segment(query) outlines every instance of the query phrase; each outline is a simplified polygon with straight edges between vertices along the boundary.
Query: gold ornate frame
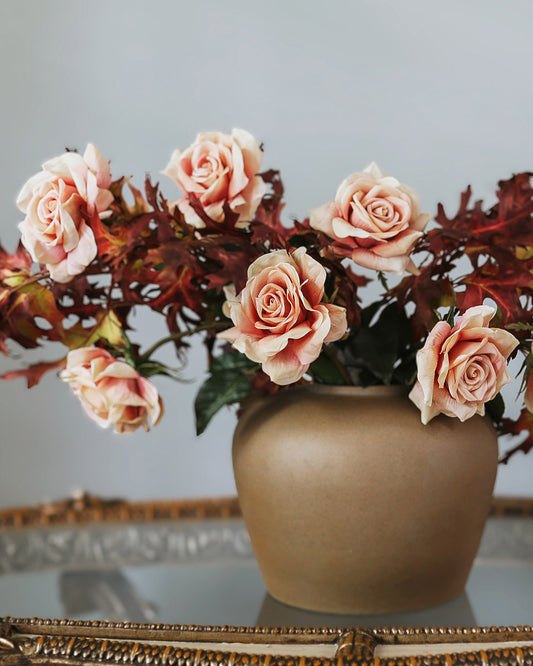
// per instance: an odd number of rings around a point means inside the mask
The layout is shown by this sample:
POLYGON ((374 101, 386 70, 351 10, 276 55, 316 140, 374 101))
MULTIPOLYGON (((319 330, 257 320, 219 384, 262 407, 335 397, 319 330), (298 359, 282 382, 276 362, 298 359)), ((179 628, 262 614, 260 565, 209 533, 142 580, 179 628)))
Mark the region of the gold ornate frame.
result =
MULTIPOLYGON (((519 666, 533 665, 533 626, 493 627, 357 628, 341 627, 327 628, 198 626, 192 625, 144 624, 4 617, 0 621, 0 665, 47 664, 54 666, 80 666, 84 664, 120 664, 188 666, 277 666, 283 664, 298 666, 324 666, 350 664, 381 666, 486 666, 515 664, 519 666)), ((0 511, 0 530, 14 531, 25 528, 102 523, 152 522, 188 519, 213 521, 241 517, 237 499, 202 500, 159 502, 129 502, 121 500, 101 500, 86 494, 66 501, 0 511)), ((533 516, 533 500, 503 498, 495 501, 493 511, 494 516, 533 516)))

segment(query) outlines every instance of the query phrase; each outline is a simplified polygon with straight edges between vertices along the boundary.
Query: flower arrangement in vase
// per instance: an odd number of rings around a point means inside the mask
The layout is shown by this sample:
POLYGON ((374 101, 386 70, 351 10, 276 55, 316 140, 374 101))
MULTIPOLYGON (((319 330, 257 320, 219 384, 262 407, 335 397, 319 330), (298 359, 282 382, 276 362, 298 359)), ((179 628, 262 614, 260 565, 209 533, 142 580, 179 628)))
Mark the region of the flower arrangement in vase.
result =
POLYGON ((0 245, 0 349, 8 356, 15 344, 29 350, 49 341, 62 347, 57 359, 3 374, 3 379, 25 378, 31 388, 47 371, 58 371, 93 420, 122 434, 157 424, 163 414, 163 402, 152 380, 157 374, 181 379, 181 372, 157 358, 162 345, 173 345, 179 364, 185 361, 191 338, 201 339, 208 352, 207 374, 195 400, 197 431, 202 433, 215 413, 225 405, 248 405, 253 397, 276 396, 295 386, 404 386, 419 421, 429 428, 439 414, 462 422, 488 414, 498 435, 513 435, 517 441, 501 460, 533 447, 533 386, 531 345, 533 325, 533 191, 530 173, 521 173, 499 183, 496 204, 486 210, 479 201, 473 203, 469 186, 461 195, 458 212, 449 217, 440 204, 432 225, 415 192, 373 164, 348 176, 326 202, 300 221, 283 219, 283 185, 278 170, 262 170, 263 149, 247 131, 236 129, 230 134, 203 131, 186 151, 175 150, 163 174, 182 190, 180 199, 167 198, 148 176, 142 192, 125 177, 112 178, 109 163, 93 144, 82 154, 71 150, 49 161, 23 185, 16 202, 25 219, 20 223, 21 243, 12 255, 0 245), (145 346, 134 338, 130 317, 140 307, 161 316, 169 332, 145 346), (524 359, 517 375, 519 414, 506 410, 500 390, 511 380, 506 363, 518 355, 524 359), (374 299, 365 304, 365 288, 374 283, 374 299))
POLYGON ((432 228, 426 229, 430 216, 422 213, 417 193, 373 165, 344 179, 331 201, 314 210, 302 221, 282 221, 283 185, 278 171, 261 171, 263 152, 255 137, 243 130, 201 133, 186 151, 176 150, 163 173, 182 189, 183 197, 170 201, 147 177, 143 194, 124 177, 112 179, 109 163, 92 144, 82 154, 71 151, 44 163, 41 171, 27 181, 16 199, 25 219, 20 223, 21 243, 13 254, 0 250, 0 346, 7 355, 13 342, 27 349, 52 341, 64 348, 58 360, 7 373, 3 378, 25 377, 32 386, 49 370, 61 369, 60 376, 69 383, 92 419, 123 432, 157 423, 162 414, 162 401, 150 380, 156 374, 176 376, 176 372, 155 358, 162 344, 173 344, 179 360, 184 360, 191 337, 201 337, 209 353, 208 376, 196 399, 197 431, 202 432, 213 415, 222 405, 242 402, 252 394, 274 393, 290 385, 310 382, 341 385, 404 384, 426 423, 439 413, 464 420, 487 409, 499 434, 526 435, 505 459, 517 450, 528 451, 532 444, 531 363, 533 237, 531 215, 533 204, 530 173, 519 174, 499 183, 498 203, 485 212, 480 201, 472 204, 470 187, 462 194, 458 213, 450 218, 440 205, 432 228), (130 317, 136 308, 150 309, 164 317, 169 334, 145 349, 130 337, 130 317), (505 363, 519 352, 525 358, 519 373, 524 399, 520 416, 505 418, 500 389, 510 378, 505 363), (361 289, 373 281, 382 284, 382 293, 368 305, 361 301, 361 289), (127 201, 126 188, 133 196, 133 203, 127 201))

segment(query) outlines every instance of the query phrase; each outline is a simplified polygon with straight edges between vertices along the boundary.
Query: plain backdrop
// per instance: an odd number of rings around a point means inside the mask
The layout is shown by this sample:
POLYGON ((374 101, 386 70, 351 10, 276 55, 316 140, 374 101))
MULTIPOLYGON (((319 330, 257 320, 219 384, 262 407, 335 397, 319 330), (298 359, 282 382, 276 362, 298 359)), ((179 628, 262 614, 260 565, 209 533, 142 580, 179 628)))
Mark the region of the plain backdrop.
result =
MULTIPOLYGON (((187 148, 199 130, 248 129, 265 145, 264 167, 281 169, 286 188, 287 216, 305 217, 310 209, 331 199, 342 178, 373 161, 418 191, 425 210, 434 214, 439 200, 453 213, 465 186, 471 182, 477 197, 492 201, 497 180, 533 167, 531 64, 533 60, 533 4, 528 0, 449 0, 445 2, 364 0, 177 1, 173 0, 2 0, 0 7, 0 130, 1 134, 0 237, 6 249, 15 250, 21 216, 13 204, 19 188, 44 160, 92 141, 111 162, 113 176, 132 175, 138 187, 148 172, 157 180, 174 147, 187 148)), ((194 437, 192 400, 204 370, 202 349, 194 349, 186 374, 193 382, 181 386, 165 379, 155 380, 168 408, 163 422, 150 432, 121 437, 99 428, 87 419, 69 389, 52 374, 30 392, 21 380, 0 383, 0 507, 63 497, 80 488, 104 496, 135 498, 215 496, 234 494, 230 450, 235 417, 229 409, 218 416, 203 437, 194 437)), ((497 494, 533 495, 533 457, 519 456, 499 472, 497 494)), ((143 315, 136 320, 140 338, 148 342, 157 332, 155 321, 143 315)), ((14 358, 0 360, 0 371, 26 363, 14 347, 14 358)), ((170 181, 161 184, 168 198, 176 198, 179 192, 170 181)), ((53 358, 63 354, 48 348, 31 358, 53 358)))

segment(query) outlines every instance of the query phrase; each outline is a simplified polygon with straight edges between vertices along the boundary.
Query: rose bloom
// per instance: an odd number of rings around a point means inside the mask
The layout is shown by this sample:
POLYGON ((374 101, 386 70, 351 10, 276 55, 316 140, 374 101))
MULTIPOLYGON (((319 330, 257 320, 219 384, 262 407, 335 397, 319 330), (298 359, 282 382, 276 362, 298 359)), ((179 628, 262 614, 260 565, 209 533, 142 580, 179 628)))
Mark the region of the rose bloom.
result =
POLYGON ((249 267, 247 283, 238 296, 233 288, 225 288, 227 300, 224 306, 224 313, 231 318, 235 327, 218 334, 254 362, 261 363, 264 371, 275 384, 284 385, 298 381, 321 352, 323 343, 340 339, 347 330, 346 312, 343 307, 322 303, 326 273, 323 266, 307 254, 305 248, 299 248, 289 255, 285 250, 274 251, 255 260, 249 267))
POLYGON ((116 433, 133 432, 142 426, 145 430, 149 431, 149 420, 156 426, 163 414, 163 404, 156 388, 150 381, 142 376, 126 362, 118 360, 105 350, 95 347, 85 347, 68 352, 66 367, 60 374, 61 379, 69 383, 89 417, 103 427, 113 426, 116 433))
POLYGON ((197 228, 205 228, 205 223, 197 214, 189 203, 189 195, 194 194, 199 200, 207 216, 216 222, 222 222, 225 217, 223 208, 226 203, 231 210, 240 216, 236 226, 242 229, 252 219, 265 193, 266 187, 264 181, 257 174, 261 166, 263 153, 256 139, 249 133, 241 129, 234 129, 231 135, 215 132, 204 132, 198 134, 194 143, 184 151, 176 150, 172 155, 169 163, 162 173, 170 177, 181 188, 185 195, 177 204, 187 223, 197 228))
POLYGON ((419 199, 415 192, 392 177, 385 176, 376 164, 372 163, 361 173, 355 173, 346 178, 338 188, 335 200, 311 211, 310 216, 310 225, 333 239, 332 249, 338 256, 349 257, 357 264, 374 270, 401 273, 405 271, 417 274, 417 269, 409 256, 417 239, 421 237, 430 215, 421 213, 419 199))
POLYGON ((53 280, 63 283, 69 282, 72 278, 82 272, 97 254, 96 240, 90 226, 90 219, 106 210, 114 197, 108 189, 111 182, 109 166, 95 146, 89 143, 83 156, 73 152, 68 152, 43 164, 42 171, 29 179, 22 188, 17 198, 17 206, 26 216, 19 228, 22 234, 22 241, 34 261, 45 264, 53 280))
POLYGON ((417 354, 417 371, 418 379, 409 396, 421 411, 421 421, 426 424, 439 413, 465 420, 476 414, 484 415, 486 402, 492 400, 510 379, 506 363, 509 356, 518 344, 518 340, 510 333, 502 329, 487 327, 496 309, 482 305, 469 308, 458 320, 453 328, 445 321, 438 322, 429 334, 424 346, 417 354))

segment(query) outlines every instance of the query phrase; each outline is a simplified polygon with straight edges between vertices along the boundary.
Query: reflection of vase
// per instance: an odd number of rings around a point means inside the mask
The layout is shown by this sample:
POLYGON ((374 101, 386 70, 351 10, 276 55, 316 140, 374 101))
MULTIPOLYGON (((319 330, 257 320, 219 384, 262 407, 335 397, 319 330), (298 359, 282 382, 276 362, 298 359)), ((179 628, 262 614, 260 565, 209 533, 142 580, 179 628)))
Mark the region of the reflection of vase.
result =
POLYGON ((399 613, 393 613, 370 616, 364 615, 320 613, 290 606, 277 601, 268 594, 265 595, 263 602, 256 621, 256 626, 277 627, 282 626, 291 627, 353 627, 357 626, 362 627, 369 625, 373 627, 391 627, 395 626, 414 627, 429 626, 433 627, 450 626, 474 627, 478 625, 466 591, 456 598, 446 603, 428 609, 399 613))
POLYGON ((360 614, 410 611, 450 601, 463 591, 479 543, 489 508, 497 464, 497 438, 489 421, 477 416, 463 423, 441 415, 425 426, 420 423, 420 415, 401 387, 337 387, 316 385, 295 388, 254 403, 242 416, 235 432, 233 453, 236 484, 246 525, 268 590, 273 597, 290 605, 325 612, 360 614))

